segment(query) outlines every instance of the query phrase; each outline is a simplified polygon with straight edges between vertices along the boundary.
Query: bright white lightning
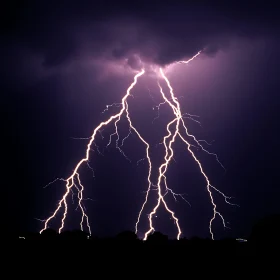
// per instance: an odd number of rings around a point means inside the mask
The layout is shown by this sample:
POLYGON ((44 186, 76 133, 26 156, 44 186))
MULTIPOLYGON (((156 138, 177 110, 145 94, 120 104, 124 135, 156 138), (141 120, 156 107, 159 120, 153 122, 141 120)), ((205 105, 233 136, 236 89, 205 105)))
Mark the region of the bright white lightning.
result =
MULTIPOLYGON (((41 233, 48 228, 49 222, 54 218, 55 218, 60 209, 64 208, 63 216, 61 221, 61 225, 59 229, 59 234, 62 231, 68 211, 67 199, 70 193, 70 190, 74 187, 78 188, 78 192, 79 204, 82 214, 80 226, 83 231, 83 222, 85 218, 86 220, 88 229, 91 234, 91 229, 88 221, 88 217, 86 214, 82 205, 83 195, 84 188, 80 180, 78 171, 83 163, 88 163, 90 150, 93 143, 96 135, 99 130, 105 126, 109 124, 115 119, 115 127, 116 123, 125 112, 128 119, 130 124, 131 124, 127 110, 127 104, 126 99, 130 96, 130 92, 137 83, 137 79, 145 73, 144 69, 138 73, 134 76, 134 80, 129 87, 121 102, 122 106, 121 110, 116 114, 112 116, 107 120, 99 124, 94 130, 86 149, 86 156, 78 162, 73 172, 67 179, 63 179, 59 178, 53 181, 61 180, 66 182, 66 190, 62 198, 59 202, 57 207, 52 215, 45 220, 44 227, 40 232, 41 233), (75 182, 77 179, 78 185, 75 182)), ((143 139, 141 136, 141 142, 143 139)), ((140 136, 139 132, 137 135, 140 136)))
MULTIPOLYGON (((147 159, 148 163, 148 173, 147 180, 148 186, 144 202, 139 212, 135 226, 135 232, 138 233, 139 222, 149 198, 150 191, 155 189, 157 192, 157 202, 155 206, 148 216, 149 224, 149 229, 145 232, 144 240, 155 230, 153 223, 153 218, 156 214, 158 208, 162 204, 171 215, 177 228, 177 239, 179 239, 182 233, 179 223, 179 219, 175 216, 175 212, 170 209, 164 197, 170 192, 175 200, 179 195, 185 202, 189 203, 182 195, 174 192, 167 184, 166 173, 171 160, 174 154, 173 145, 177 138, 180 138, 186 145, 189 152, 197 164, 202 175, 205 179, 206 183, 206 188, 209 194, 210 200, 213 207, 213 215, 209 223, 209 229, 212 239, 214 239, 212 228, 212 224, 217 215, 220 217, 225 228, 226 226, 225 221, 221 213, 217 210, 217 206, 213 200, 212 189, 222 195, 226 203, 234 205, 227 200, 231 199, 211 184, 200 162, 191 148, 199 149, 211 155, 213 155, 224 169, 216 154, 208 152, 199 142, 204 142, 208 144, 205 140, 197 140, 195 136, 189 133, 183 118, 188 118, 200 124, 196 119, 197 115, 182 114, 179 101, 175 96, 171 85, 162 68, 160 68, 159 75, 166 83, 171 97, 167 98, 159 82, 158 84, 163 101, 156 107, 158 112, 161 105, 168 104, 174 113, 174 119, 169 122, 166 127, 167 133, 162 142, 165 150, 164 160, 158 169, 158 174, 157 183, 153 184, 151 180, 152 168, 152 164, 150 156, 150 147, 148 143, 134 126, 130 118, 127 99, 131 96, 131 91, 137 83, 139 77, 145 73, 144 69, 135 75, 134 79, 123 98, 121 103, 115 103, 106 106, 106 108, 102 113, 108 111, 110 107, 121 107, 120 111, 116 114, 111 116, 108 120, 102 122, 94 129, 93 133, 88 142, 85 157, 79 161, 75 167, 73 172, 67 179, 59 178, 48 184, 47 186, 59 180, 65 182, 66 190, 63 196, 53 214, 44 221, 44 227, 40 232, 48 228, 50 221, 55 218, 61 208, 65 209, 64 210, 59 233, 62 231, 68 211, 67 200, 70 193, 73 193, 73 187, 78 191, 78 207, 81 211, 82 215, 80 225, 81 230, 84 230, 84 222, 86 222, 86 227, 91 235, 91 230, 88 216, 85 212, 84 200, 83 196, 84 188, 78 172, 84 162, 92 169, 89 165, 89 155, 92 145, 96 146, 98 152, 98 146, 94 143, 97 132, 101 134, 103 140, 102 129, 113 122, 116 131, 110 135, 107 146, 111 145, 113 136, 117 137, 115 142, 116 147, 125 158, 130 161, 121 148, 124 144, 124 141, 134 132, 146 148, 146 154, 145 158, 139 160, 137 164, 142 161, 147 159), (129 130, 127 136, 123 138, 119 146, 120 139, 118 131, 118 124, 122 117, 125 117, 129 125, 129 130), (176 127, 174 131, 170 131, 172 127, 176 127), (190 140, 195 143, 191 145, 190 140)), ((201 53, 201 51, 187 61, 179 61, 176 63, 183 63, 187 64, 201 53)), ((158 118, 159 115, 153 120, 158 118)))
POLYGON ((187 64, 193 60, 194 59, 201 54, 201 51, 198 52, 198 53, 186 61, 179 61, 176 63, 187 64))
MULTIPOLYGON (((155 230, 153 226, 153 217, 156 213, 159 206, 162 203, 166 209, 172 216, 175 221, 177 228, 177 239, 179 239, 182 232, 179 223, 178 219, 175 217, 175 213, 169 209, 162 193, 162 178, 164 177, 171 159, 172 159, 174 151, 173 153, 172 145, 175 141, 176 137, 179 136, 183 142, 187 145, 187 148, 198 165, 201 173, 204 177, 207 183, 206 187, 210 197, 211 203, 213 207, 213 215, 209 223, 209 229, 212 239, 214 239, 212 228, 212 224, 217 215, 221 218, 224 227, 226 227, 224 218, 221 213, 217 210, 217 206, 214 201, 211 189, 213 189, 223 196, 225 202, 229 204, 234 205, 228 201, 231 197, 226 196, 226 195, 210 184, 210 182, 202 167, 202 165, 195 155, 191 149, 191 145, 188 140, 184 137, 180 131, 180 125, 188 138, 192 138, 193 141, 204 151, 209 154, 214 155, 219 163, 220 162, 216 154, 211 153, 204 149, 204 148, 195 137, 195 136, 189 133, 183 119, 181 111, 180 104, 174 94, 173 89, 169 81, 160 67, 160 72, 162 77, 165 81, 168 87, 173 103, 168 100, 165 95, 160 84, 158 84, 163 98, 168 104, 171 108, 176 118, 167 125, 168 135, 164 137, 163 141, 165 149, 165 162, 160 166, 159 170, 158 185, 157 183, 158 193, 158 198, 156 206, 152 210, 149 215, 149 230, 145 234, 144 240, 146 240, 149 234, 155 230), (174 133, 172 134, 169 128, 176 121, 176 128, 174 133), (166 143, 171 136, 168 146, 166 143)), ((192 60, 191 58, 188 62, 192 60)))

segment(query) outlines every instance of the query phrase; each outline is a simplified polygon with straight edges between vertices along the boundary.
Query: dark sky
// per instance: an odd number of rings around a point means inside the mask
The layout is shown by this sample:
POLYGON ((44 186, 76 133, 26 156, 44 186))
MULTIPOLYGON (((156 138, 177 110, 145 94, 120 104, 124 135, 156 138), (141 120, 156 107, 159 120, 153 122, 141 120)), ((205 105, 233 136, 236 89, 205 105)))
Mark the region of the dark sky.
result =
MULTIPOLYGON (((216 238, 228 236, 237 237, 248 236, 253 224, 262 217, 280 212, 278 173, 279 163, 278 134, 279 90, 279 18, 276 7, 269 3, 249 2, 234 3, 191 1, 141 1, 121 2, 72 0, 68 1, 8 1, 1 9, 1 77, 0 81, 4 131, 2 136, 5 167, 2 177, 4 207, 2 214, 8 231, 39 231, 43 225, 35 218, 44 219, 53 211, 64 190, 64 185, 59 183, 43 188, 48 183, 58 177, 68 177, 76 164, 84 156, 87 140, 77 140, 72 138, 89 137, 96 126, 118 108, 101 115, 107 104, 119 102, 132 80, 136 70, 140 69, 139 59, 146 65, 166 66, 184 58, 189 58, 203 48, 203 53, 188 65, 173 66, 168 75, 181 104, 183 112, 199 115, 202 127, 186 119, 191 132, 200 139, 215 140, 209 148, 211 152, 217 153, 226 170, 222 169, 210 155, 198 154, 213 184, 228 195, 236 198, 232 201, 241 207, 228 206, 219 196, 215 195, 219 209, 229 223, 230 229, 224 230, 219 219, 213 224, 216 238)), ((124 150, 133 163, 129 163, 112 145, 105 150, 109 134, 114 130, 111 125, 103 133, 104 141, 99 134, 97 142, 104 155, 98 155, 96 150, 91 153, 90 162, 95 172, 95 178, 86 166, 81 173, 86 190, 84 194, 94 200, 85 201, 93 233, 104 236, 113 235, 123 230, 133 230, 146 188, 147 161, 137 166, 136 162, 144 156, 144 148, 134 135, 126 142, 124 150)), ((209 237, 208 223, 212 213, 203 178, 184 146, 179 141, 175 146, 175 157, 167 173, 169 185, 180 193, 185 193, 191 207, 183 201, 174 202, 172 196, 167 198, 171 208, 175 210, 185 236, 209 237)), ((161 100, 154 77, 148 75, 140 80, 129 101, 131 117, 135 125, 151 145, 151 151, 155 166, 153 180, 163 155, 162 147, 157 145, 165 134, 165 125, 171 119, 170 110, 166 105, 161 108, 159 119, 152 123, 156 113, 153 109, 161 100)), ((174 237, 175 227, 170 218, 161 208, 155 222, 157 229, 174 237)), ((79 227, 79 213, 73 209, 65 224, 68 229, 79 227)), ((146 212, 140 223, 140 234, 147 230, 146 212)), ((120 135, 125 136, 127 132, 127 125, 123 119, 120 135)), ((59 218, 51 225, 57 229, 59 218)))

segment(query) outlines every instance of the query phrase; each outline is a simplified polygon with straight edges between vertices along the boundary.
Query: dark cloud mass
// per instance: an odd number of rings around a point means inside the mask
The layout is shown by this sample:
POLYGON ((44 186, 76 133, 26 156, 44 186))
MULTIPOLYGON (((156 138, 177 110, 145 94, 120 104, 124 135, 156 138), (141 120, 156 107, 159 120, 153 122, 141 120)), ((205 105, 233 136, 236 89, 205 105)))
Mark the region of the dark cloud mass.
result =
POLYGON ((267 2, 264 7, 257 3, 251 4, 245 1, 233 4, 220 2, 213 3, 190 1, 135 1, 129 2, 87 1, 24 1, 11 1, 1 10, 12 15, 2 20, 4 44, 1 51, 5 53, 5 70, 9 72, 11 65, 18 64, 17 71, 25 71, 26 55, 36 55, 42 58, 42 63, 45 68, 55 67, 85 56, 99 57, 103 56, 107 59, 115 59, 128 58, 128 64, 134 69, 138 64, 134 55, 139 55, 143 61, 148 61, 159 64, 167 64, 173 61, 194 55, 198 51, 202 49, 210 55, 227 46, 232 38, 240 37, 251 38, 271 36, 277 36, 279 22, 275 7, 267 2))

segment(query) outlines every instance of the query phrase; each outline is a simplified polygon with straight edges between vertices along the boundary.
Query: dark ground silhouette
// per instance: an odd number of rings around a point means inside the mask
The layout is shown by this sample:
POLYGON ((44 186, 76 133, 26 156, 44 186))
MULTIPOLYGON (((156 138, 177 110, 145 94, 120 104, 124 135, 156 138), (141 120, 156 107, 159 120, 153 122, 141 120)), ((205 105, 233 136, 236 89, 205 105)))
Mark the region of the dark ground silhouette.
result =
POLYGON ((41 233, 28 233, 22 234, 16 237, 21 243, 25 243, 28 240, 38 240, 61 241, 72 241, 71 246, 77 244, 75 241, 80 241, 84 240, 84 242, 79 243, 83 247, 91 248, 91 245, 104 247, 108 245, 111 246, 121 244, 129 244, 123 247, 132 249, 135 248, 148 248, 152 249, 155 246, 160 245, 160 247, 172 248, 188 252, 189 253, 210 254, 229 255, 237 255, 242 256, 260 254, 268 252, 280 253, 280 215, 275 215, 260 220, 253 228, 251 233, 246 240, 238 239, 227 239, 219 240, 203 239, 196 237, 189 239, 183 238, 179 240, 172 240, 168 239, 168 236, 158 232, 151 234, 146 241, 140 240, 134 232, 130 231, 125 231, 118 234, 117 236, 109 238, 100 238, 96 236, 89 236, 87 233, 80 230, 68 231, 63 231, 60 235, 54 229, 48 229, 41 233))

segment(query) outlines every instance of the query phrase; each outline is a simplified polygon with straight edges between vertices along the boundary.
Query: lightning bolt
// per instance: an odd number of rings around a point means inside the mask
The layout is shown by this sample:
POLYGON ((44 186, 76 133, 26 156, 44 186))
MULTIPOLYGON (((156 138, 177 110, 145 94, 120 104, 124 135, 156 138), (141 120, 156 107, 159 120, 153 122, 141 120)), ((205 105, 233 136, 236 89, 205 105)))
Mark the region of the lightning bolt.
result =
MULTIPOLYGON (((195 136, 189 133, 183 118, 183 114, 181 112, 180 104, 174 94, 174 91, 168 79, 164 73, 162 68, 160 68, 160 75, 165 81, 169 89, 172 102, 167 98, 160 84, 158 82, 159 89, 164 101, 162 104, 167 103, 171 108, 175 116, 175 118, 167 124, 167 130, 168 134, 164 137, 163 142, 165 150, 165 154, 164 161, 159 168, 159 174, 157 182, 157 186, 158 194, 156 206, 153 209, 149 214, 149 229, 145 232, 144 240, 146 240, 149 234, 155 231, 153 224, 153 218, 162 202, 166 210, 166 211, 170 213, 177 227, 177 239, 179 240, 182 233, 179 223, 179 221, 175 214, 168 206, 163 194, 162 186, 163 180, 167 192, 171 191, 174 196, 174 193, 171 189, 167 187, 166 178, 165 174, 167 170, 174 153, 172 146, 178 136, 187 145, 187 149, 195 161, 197 163, 201 173, 206 181, 206 186, 213 209, 213 215, 209 223, 209 229, 212 239, 214 239, 214 235, 212 229, 212 223, 218 215, 221 219, 224 227, 226 227, 225 219, 219 211, 217 211, 217 206, 214 201, 213 195, 210 189, 212 189, 221 194, 227 204, 236 205, 228 201, 231 197, 226 196, 223 192, 220 191, 210 183, 209 179, 204 171, 201 163, 191 149, 192 145, 182 134, 179 130, 181 126, 184 133, 187 137, 192 139, 199 148, 210 155, 214 155, 222 167, 224 167, 219 160, 216 154, 209 152, 199 143, 204 140, 197 140, 195 136), (170 127, 174 124, 176 124, 174 133, 171 132, 170 127)), ((150 190, 148 188, 147 195, 139 214, 141 216, 143 209, 147 202, 147 197, 150 190)), ((188 63, 191 61, 201 53, 201 51, 187 61, 180 61, 180 63, 188 63)), ((136 225, 136 234, 137 232, 137 225, 139 221, 139 216, 136 225)))
POLYGON ((120 119, 124 112, 125 113, 130 125, 131 129, 133 129, 141 140, 143 142, 147 145, 147 152, 149 148, 148 143, 142 138, 138 132, 132 125, 132 123, 129 117, 128 110, 127 98, 130 96, 130 92, 137 83, 137 79, 146 72, 143 70, 134 76, 134 80, 129 87, 121 102, 122 106, 120 111, 105 121, 100 123, 94 130, 87 146, 86 153, 85 157, 80 160, 74 169, 71 175, 66 179, 58 178, 50 183, 54 183, 56 181, 61 180, 66 182, 66 190, 63 196, 59 202, 57 207, 52 215, 45 220, 44 227, 40 232, 41 233, 47 229, 50 221, 55 218, 61 208, 64 208, 63 216, 61 220, 61 225, 59 229, 60 234, 64 226, 65 221, 68 211, 68 207, 67 200, 72 189, 74 186, 78 190, 79 206, 82 213, 81 223, 80 221, 81 230, 83 230, 83 223, 86 219, 88 231, 91 235, 91 227, 90 227, 87 214, 85 212, 83 204, 82 206, 83 194, 84 188, 81 182, 78 171, 84 163, 88 163, 91 147, 94 142, 97 132, 102 128, 106 126, 115 120, 116 133, 118 136, 117 127, 117 123, 120 119))
MULTIPOLYGON (((163 143, 165 148, 165 152, 164 163, 160 166, 159 170, 159 174, 157 182, 158 195, 157 204, 149 214, 149 230, 145 233, 144 240, 146 240, 149 234, 155 230, 153 224, 153 217, 156 213, 161 203, 163 204, 165 208, 171 215, 175 222, 177 229, 177 239, 179 240, 182 233, 179 223, 179 221, 174 212, 167 206, 167 202, 164 198, 162 188, 162 184, 163 178, 166 182, 165 174, 172 158, 174 153, 172 146, 178 136, 187 145, 187 149, 190 153, 193 158, 198 165, 201 173, 205 179, 207 184, 206 187, 210 197, 211 203, 213 207, 213 215, 209 223, 209 229, 212 239, 214 239, 214 235, 212 229, 212 224, 217 215, 221 218, 224 227, 226 227, 225 219, 219 211, 217 211, 217 205, 215 204, 211 190, 211 188, 218 192, 218 193, 222 195, 226 203, 234 205, 228 201, 231 197, 227 196, 212 185, 210 183, 209 179, 205 173, 200 162, 191 149, 191 145, 188 140, 184 137, 180 131, 180 124, 187 137, 192 139, 201 149, 209 154, 214 155, 219 163, 220 163, 216 154, 211 153, 206 150, 195 137, 195 136, 189 133, 184 121, 183 116, 181 112, 180 104, 174 94, 174 91, 168 79, 164 73, 162 68, 160 68, 160 73, 162 77, 165 81, 169 89, 170 94, 173 104, 169 101, 164 93, 162 88, 158 82, 158 84, 161 93, 164 100, 171 108, 176 118, 167 124, 167 128, 168 134, 164 138, 163 143), (170 125, 176 124, 174 134, 170 130, 170 125), (167 146, 168 139, 171 139, 168 144, 167 146)), ((191 61, 200 54, 200 52, 192 58, 185 63, 187 63, 191 61)))
MULTIPOLYGON (((153 218, 156 214, 159 207, 163 205, 165 209, 171 216, 177 228, 177 239, 179 240, 182 234, 182 230, 174 211, 168 205, 166 199, 166 195, 170 193, 177 202, 176 197, 181 197, 185 202, 189 203, 181 194, 177 194, 168 186, 167 181, 166 173, 174 154, 173 145, 178 138, 186 145, 187 150, 193 158, 205 180, 206 185, 213 211, 213 215, 209 222, 209 233, 214 240, 212 225, 217 216, 220 217, 224 227, 226 227, 225 219, 219 211, 213 197, 213 192, 216 192, 223 197, 226 203, 232 205, 237 205, 230 202, 231 197, 227 196, 222 192, 212 185, 201 164, 194 151, 201 150, 215 157, 218 163, 224 168, 219 160, 217 155, 206 150, 200 142, 204 142, 209 145, 205 140, 197 140, 195 136, 190 134, 186 125, 183 119, 188 118, 200 124, 200 122, 193 118, 199 116, 188 114, 182 114, 180 104, 169 81, 162 68, 159 68, 158 78, 166 83, 168 90, 168 97, 164 92, 159 80, 158 83, 159 90, 163 101, 156 107, 158 112, 161 105, 166 104, 170 107, 175 117, 167 124, 166 129, 167 133, 163 138, 162 143, 164 147, 164 159, 158 169, 158 175, 156 185, 151 181, 152 169, 152 162, 150 156, 150 147, 148 143, 134 126, 130 117, 128 102, 128 97, 131 97, 131 91, 137 83, 138 79, 145 73, 144 69, 135 75, 133 81, 128 88, 120 103, 115 103, 106 106, 106 109, 101 113, 104 113, 112 107, 121 107, 120 111, 99 124, 94 130, 88 142, 85 157, 80 160, 75 167, 71 175, 67 179, 57 178, 46 186, 62 180, 65 184, 65 192, 52 215, 47 218, 44 222, 44 226, 40 233, 47 229, 51 220, 55 218, 60 210, 64 209, 61 221, 61 225, 59 229, 59 234, 63 230, 68 212, 67 200, 73 193, 73 189, 77 189, 78 207, 81 212, 80 228, 84 231, 84 223, 86 226, 91 236, 91 229, 88 216, 87 216, 83 202, 85 200, 83 196, 84 188, 80 178, 79 171, 85 162, 89 167, 89 158, 92 144, 98 148, 95 142, 97 133, 100 133, 102 139, 104 138, 102 134, 103 129, 110 124, 114 124, 114 132, 110 134, 107 147, 111 144, 114 136, 116 135, 115 146, 126 159, 131 162, 121 148, 124 144, 125 140, 134 132, 145 147, 145 158, 138 160, 137 165, 140 161, 147 160, 148 164, 147 189, 144 201, 139 212, 135 226, 135 233, 138 234, 139 223, 148 201, 151 190, 157 190, 157 201, 153 209, 148 215, 149 228, 143 236, 145 241, 151 233, 155 231, 153 223, 153 218), (118 124, 123 117, 127 120, 129 127, 127 136, 121 140, 118 130, 118 124)), ((201 51, 186 61, 179 61, 174 64, 181 63, 187 64, 200 55, 201 51)), ((154 120, 159 117, 159 112, 157 116, 154 120)))
POLYGON ((186 61, 178 61, 177 63, 183 64, 187 64, 193 60, 198 56, 201 54, 202 50, 200 51, 195 55, 188 60, 186 61))

